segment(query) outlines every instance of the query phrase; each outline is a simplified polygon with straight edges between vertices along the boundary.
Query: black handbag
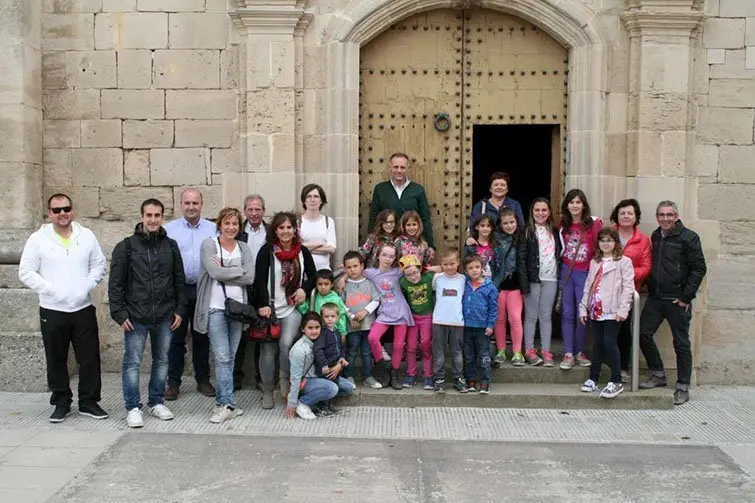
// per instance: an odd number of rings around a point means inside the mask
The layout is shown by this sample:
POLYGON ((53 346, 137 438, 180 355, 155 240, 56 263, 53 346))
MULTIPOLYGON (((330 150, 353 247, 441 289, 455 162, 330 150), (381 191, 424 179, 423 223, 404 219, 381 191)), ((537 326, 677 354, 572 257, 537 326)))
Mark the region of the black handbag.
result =
MULTIPOLYGON (((252 305, 241 302, 227 296, 226 290, 224 282, 219 281, 225 298, 225 315, 227 319, 240 322, 244 324, 254 324, 257 320, 258 316, 256 311, 252 305)), ((220 264, 223 268, 223 248, 218 237, 218 244, 220 251, 220 264)))

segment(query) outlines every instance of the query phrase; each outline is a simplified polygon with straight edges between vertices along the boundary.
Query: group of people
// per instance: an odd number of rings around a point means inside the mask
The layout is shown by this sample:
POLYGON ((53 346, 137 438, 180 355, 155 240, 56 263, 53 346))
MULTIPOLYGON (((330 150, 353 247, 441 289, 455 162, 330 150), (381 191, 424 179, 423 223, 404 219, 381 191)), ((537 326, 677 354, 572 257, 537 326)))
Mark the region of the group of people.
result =
MULTIPOLYGON (((255 315, 277 329, 269 341, 255 344, 255 364, 264 410, 273 408, 277 373, 287 415, 309 419, 337 414, 332 398, 351 394, 356 388, 355 360, 359 357, 364 386, 410 388, 421 378, 424 389, 445 393, 445 355, 450 351, 453 388, 462 393, 489 393, 491 364, 555 366, 551 343, 553 311, 560 313, 564 352, 559 368, 590 367, 590 376, 580 389, 610 399, 622 393, 631 354, 630 316, 633 293, 647 283, 649 295, 641 316, 640 343, 651 374, 640 388, 666 387, 665 370, 653 336, 665 318, 671 326, 679 373, 673 400, 680 405, 688 400, 692 361, 689 333, 691 303, 707 270, 699 238, 681 223, 675 202, 662 201, 655 210, 659 226, 648 239, 638 228, 642 211, 635 199, 619 201, 611 214, 612 227, 592 215, 586 195, 579 189, 570 190, 561 205, 559 222, 547 198, 534 199, 526 219, 520 205, 508 196, 510 178, 501 171, 490 176, 490 196, 474 205, 464 248, 434 252, 428 202, 423 186, 408 180, 409 157, 398 152, 389 159, 391 179, 375 186, 370 212, 371 232, 361 247, 342 256, 343 276, 334 278, 336 243, 335 221, 321 212, 328 199, 322 187, 311 183, 301 191, 302 212, 279 212, 265 223, 265 201, 259 194, 246 197, 243 212, 230 206, 221 210, 213 222, 202 217, 202 193, 187 188, 181 196, 182 217, 163 225, 164 206, 158 199, 145 199, 134 233, 116 245, 112 255, 108 292, 111 318, 124 329, 123 395, 129 427, 144 426, 138 371, 149 334, 152 359, 147 405, 148 414, 165 421, 175 417, 164 402, 179 398, 188 334, 192 337, 194 374, 199 392, 216 400, 209 421, 218 424, 243 414, 233 393, 241 388, 249 327, 226 313, 229 301, 254 306, 255 315), (597 386, 603 362, 612 368, 609 383, 597 386), (592 326, 593 344, 591 358, 584 352, 588 325, 592 326), (385 350, 383 338, 391 330, 394 339, 391 355, 385 350), (210 348, 215 362, 215 387, 210 383, 210 348), (406 359, 405 378, 398 372, 406 359), (540 347, 534 346, 539 325, 540 347)), ((73 220, 73 202, 66 194, 55 194, 48 201, 49 222, 26 241, 19 268, 19 278, 39 294, 41 323, 53 411, 50 422, 62 422, 70 412, 73 399, 67 369, 68 348, 72 344, 79 367, 79 413, 101 420, 109 416, 99 405, 101 388, 98 327, 90 293, 105 276, 106 260, 93 233, 73 220)))

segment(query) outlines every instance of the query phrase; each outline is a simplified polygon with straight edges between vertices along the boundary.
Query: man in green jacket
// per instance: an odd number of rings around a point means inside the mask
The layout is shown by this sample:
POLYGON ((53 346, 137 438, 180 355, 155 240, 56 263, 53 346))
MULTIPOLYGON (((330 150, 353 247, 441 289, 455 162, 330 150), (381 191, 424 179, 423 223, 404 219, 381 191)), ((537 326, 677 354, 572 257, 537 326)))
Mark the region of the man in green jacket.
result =
POLYGON ((434 248, 432 227, 430 215, 430 209, 425 190, 423 186, 408 179, 407 175, 409 159, 405 153, 394 153, 389 160, 391 177, 389 181, 379 183, 374 187, 372 201, 370 209, 369 228, 370 232, 374 227, 377 214, 384 209, 393 209, 400 217, 405 211, 414 210, 419 214, 422 220, 423 228, 423 234, 429 246, 434 248))

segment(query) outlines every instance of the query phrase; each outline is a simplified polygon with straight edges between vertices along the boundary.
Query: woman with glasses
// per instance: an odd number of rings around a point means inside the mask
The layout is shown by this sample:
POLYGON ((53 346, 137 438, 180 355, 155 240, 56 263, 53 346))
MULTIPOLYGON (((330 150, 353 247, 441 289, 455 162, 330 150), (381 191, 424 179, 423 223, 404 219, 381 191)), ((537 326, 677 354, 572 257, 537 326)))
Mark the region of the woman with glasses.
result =
POLYGON ((331 257, 336 251, 336 235, 335 224, 333 219, 321 213, 322 208, 327 204, 327 197, 322 187, 316 184, 308 184, 303 188, 300 198, 304 211, 300 218, 299 227, 299 234, 302 241, 302 245, 310 251, 314 260, 316 270, 331 269, 331 257))

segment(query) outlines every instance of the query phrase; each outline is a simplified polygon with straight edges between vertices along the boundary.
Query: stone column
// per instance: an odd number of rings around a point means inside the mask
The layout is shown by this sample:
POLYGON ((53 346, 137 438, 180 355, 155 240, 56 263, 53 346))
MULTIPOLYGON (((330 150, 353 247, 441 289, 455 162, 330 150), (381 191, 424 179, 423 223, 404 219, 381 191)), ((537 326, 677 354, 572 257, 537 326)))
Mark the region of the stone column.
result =
POLYGON ((42 170, 42 115, 41 92, 40 3, 21 0, 6 0, 0 4, 0 138, 0 168, 6 189, 0 198, 0 228, 7 229, 36 227, 41 216, 42 170))
MULTIPOLYGON (((642 228, 649 233, 657 226, 654 215, 657 202, 669 199, 678 203, 680 213, 686 225, 696 229, 697 213, 697 179, 686 154, 695 144, 693 97, 693 74, 694 38, 704 14, 698 8, 697 0, 628 0, 628 10, 621 16, 630 38, 629 105, 627 122, 628 136, 627 173, 629 177, 627 195, 638 199, 644 211, 642 228)), ((700 294, 694 305, 695 314, 690 331, 695 368, 698 368, 701 334, 701 314, 704 304, 704 295, 700 294)), ((673 370, 677 365, 669 327, 664 323, 656 338, 666 367, 673 370)))
POLYGON ((297 49, 302 52, 299 38, 312 16, 304 10, 306 1, 300 0, 236 0, 237 8, 231 15, 241 37, 242 53, 241 69, 242 77, 241 104, 242 120, 240 147, 242 160, 240 173, 231 175, 226 182, 226 200, 242 200, 247 193, 261 193, 266 199, 268 212, 291 209, 299 206, 295 175, 297 164, 296 146, 297 116, 302 107, 297 108, 297 92, 301 92, 301 77, 297 78, 297 49))

